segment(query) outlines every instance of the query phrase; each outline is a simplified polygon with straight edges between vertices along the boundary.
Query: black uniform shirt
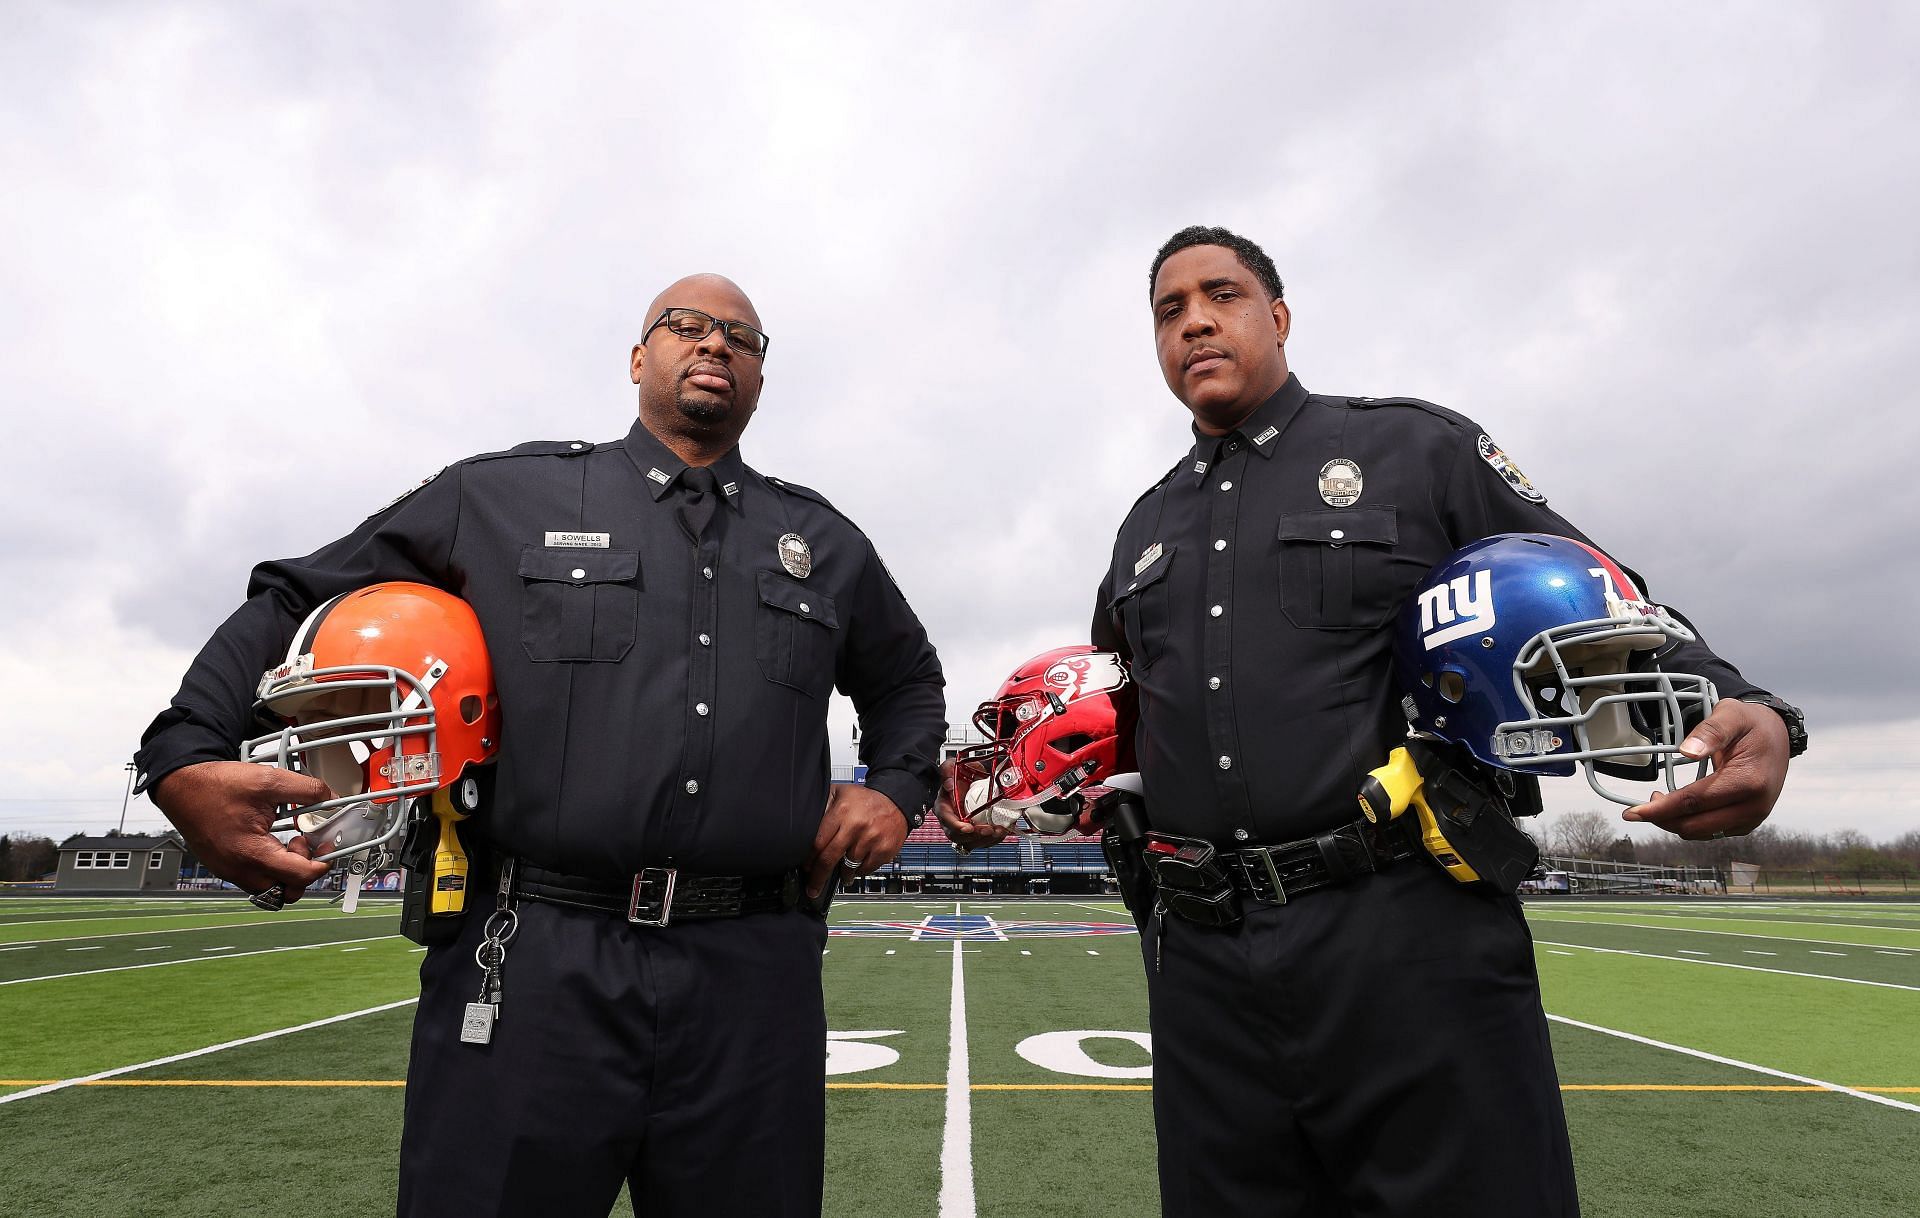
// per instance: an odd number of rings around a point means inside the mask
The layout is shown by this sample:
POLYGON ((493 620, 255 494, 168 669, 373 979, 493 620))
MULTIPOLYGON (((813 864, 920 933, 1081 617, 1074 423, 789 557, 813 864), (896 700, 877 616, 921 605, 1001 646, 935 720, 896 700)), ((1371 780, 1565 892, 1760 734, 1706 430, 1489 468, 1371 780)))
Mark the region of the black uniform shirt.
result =
POLYGON ((942 674, 933 646, 866 537, 815 492, 755 473, 733 449, 711 466, 724 500, 697 545, 679 516, 686 466, 638 422, 622 442, 539 442, 458 462, 339 541, 303 559, 264 563, 253 571, 248 600, 202 649, 170 707, 148 727, 138 758, 147 785, 192 762, 231 758, 255 725, 250 706, 261 673, 279 662, 306 613, 335 594, 389 579, 428 582, 464 598, 476 610, 492 658, 503 719, 492 806, 479 814, 481 836, 551 869, 612 877, 667 863, 706 873, 765 874, 796 866, 807 857, 829 793, 827 700, 836 684, 855 701, 869 783, 910 813, 929 806, 945 724, 942 674), (812 567, 803 579, 788 573, 777 546, 788 533, 805 540, 812 567), (607 534, 604 549, 548 545, 559 533, 607 534))
MULTIPOLYGON (((1495 469, 1504 459, 1472 421, 1417 399, 1331 398, 1308 394, 1293 377, 1226 438, 1197 435, 1188 457, 1135 504, 1122 527, 1096 604, 1092 640, 1127 657, 1140 701, 1135 747, 1154 827, 1224 843, 1292 841, 1356 818, 1358 784, 1407 734, 1391 672, 1395 616, 1422 577, 1453 549, 1502 532, 1542 532, 1586 540, 1518 476, 1495 469), (1338 459, 1359 467, 1361 497, 1347 506, 1330 506, 1319 489, 1323 468, 1338 459)), ((1722 698, 1761 692, 1699 642, 1663 657, 1663 666, 1712 678, 1722 698)))

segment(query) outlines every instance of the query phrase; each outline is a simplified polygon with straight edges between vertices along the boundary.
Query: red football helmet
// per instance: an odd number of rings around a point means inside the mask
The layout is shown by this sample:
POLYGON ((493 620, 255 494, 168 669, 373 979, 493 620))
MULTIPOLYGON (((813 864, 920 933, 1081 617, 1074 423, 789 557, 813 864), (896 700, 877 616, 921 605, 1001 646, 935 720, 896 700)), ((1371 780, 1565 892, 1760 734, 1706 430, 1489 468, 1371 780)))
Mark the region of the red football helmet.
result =
POLYGON ((973 723, 989 740, 964 750, 956 757, 956 794, 970 819, 1051 834, 1066 833, 1073 825, 1079 809, 1066 798, 1087 786, 1101 782, 1115 771, 1122 747, 1114 695, 1128 684, 1127 668, 1117 654, 1081 645, 1051 649, 1019 666, 992 699, 979 705, 973 723))
POLYGON ((381 847, 406 829, 409 799, 452 787, 453 802, 468 813, 479 804, 469 768, 490 761, 498 750, 500 716, 488 652, 476 614, 465 601, 427 585, 398 582, 373 585, 333 597, 312 612, 294 636, 284 662, 261 676, 256 709, 286 724, 281 730, 244 743, 241 758, 312 775, 327 783, 336 797, 284 812, 273 827, 303 833, 320 861, 381 847))

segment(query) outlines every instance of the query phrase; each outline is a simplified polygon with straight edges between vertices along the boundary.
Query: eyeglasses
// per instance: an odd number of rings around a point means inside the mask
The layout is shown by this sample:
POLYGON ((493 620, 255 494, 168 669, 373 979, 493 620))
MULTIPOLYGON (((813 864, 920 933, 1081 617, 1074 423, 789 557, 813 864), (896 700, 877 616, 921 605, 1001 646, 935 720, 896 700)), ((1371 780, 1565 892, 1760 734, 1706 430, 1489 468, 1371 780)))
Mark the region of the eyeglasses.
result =
POLYGON ((727 345, 740 353, 763 359, 771 340, 765 333, 742 322, 715 318, 697 309, 669 307, 647 329, 642 339, 643 344, 654 330, 664 326, 675 336, 684 341, 698 341, 705 338, 717 327, 722 329, 727 345))

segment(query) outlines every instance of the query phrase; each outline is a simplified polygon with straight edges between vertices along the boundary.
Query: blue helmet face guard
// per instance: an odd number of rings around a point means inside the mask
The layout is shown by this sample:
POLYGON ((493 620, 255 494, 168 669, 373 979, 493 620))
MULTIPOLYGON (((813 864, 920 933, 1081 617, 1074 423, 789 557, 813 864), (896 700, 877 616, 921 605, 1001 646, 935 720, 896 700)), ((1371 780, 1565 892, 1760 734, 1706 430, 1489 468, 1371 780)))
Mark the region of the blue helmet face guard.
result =
POLYGON ((1717 698, 1710 680, 1660 668, 1659 656, 1695 636, 1686 626, 1642 597, 1629 576, 1601 552, 1574 540, 1546 535, 1508 533, 1466 546, 1430 572, 1402 613, 1395 641, 1395 669, 1408 722, 1416 730, 1461 744, 1487 765, 1524 773, 1567 775, 1582 767, 1594 792, 1611 801, 1633 807, 1645 799, 1603 783, 1601 773, 1661 783, 1670 791, 1707 768, 1679 752, 1689 726, 1710 712, 1717 698))

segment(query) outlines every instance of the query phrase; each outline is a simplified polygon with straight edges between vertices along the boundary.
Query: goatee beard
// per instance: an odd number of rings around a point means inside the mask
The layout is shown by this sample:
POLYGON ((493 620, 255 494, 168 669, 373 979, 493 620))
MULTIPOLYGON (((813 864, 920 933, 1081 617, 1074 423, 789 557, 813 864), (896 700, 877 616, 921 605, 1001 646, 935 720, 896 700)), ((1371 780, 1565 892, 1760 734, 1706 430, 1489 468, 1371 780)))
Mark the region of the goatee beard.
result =
POLYGON ((676 406, 683 417, 694 423, 710 426, 720 423, 726 418, 728 411, 725 405, 717 402, 691 399, 683 395, 676 398, 676 406))

